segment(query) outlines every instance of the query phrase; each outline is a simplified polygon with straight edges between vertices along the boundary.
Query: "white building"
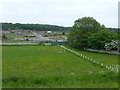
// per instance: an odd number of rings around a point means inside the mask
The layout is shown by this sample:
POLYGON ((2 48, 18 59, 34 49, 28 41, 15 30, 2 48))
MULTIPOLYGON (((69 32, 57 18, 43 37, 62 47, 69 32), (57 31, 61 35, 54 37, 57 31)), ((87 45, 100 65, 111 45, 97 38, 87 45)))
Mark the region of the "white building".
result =
POLYGON ((47 31, 47 34, 51 34, 52 32, 51 31, 47 31))

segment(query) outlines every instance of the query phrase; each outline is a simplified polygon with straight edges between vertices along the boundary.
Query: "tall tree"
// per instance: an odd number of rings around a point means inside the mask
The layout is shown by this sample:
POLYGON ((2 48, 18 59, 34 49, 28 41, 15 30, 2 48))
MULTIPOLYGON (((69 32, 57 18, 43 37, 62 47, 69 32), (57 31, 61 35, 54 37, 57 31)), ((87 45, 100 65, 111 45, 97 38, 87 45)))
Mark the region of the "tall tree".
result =
POLYGON ((71 30, 68 38, 68 41, 73 47, 78 48, 83 48, 88 46, 88 41, 87 40, 89 36, 93 33, 95 33, 99 31, 104 28, 106 27, 103 25, 99 25, 101 24, 94 19, 95 18, 89 17, 82 17, 84 18, 79 19, 74 22, 74 25, 71 30))

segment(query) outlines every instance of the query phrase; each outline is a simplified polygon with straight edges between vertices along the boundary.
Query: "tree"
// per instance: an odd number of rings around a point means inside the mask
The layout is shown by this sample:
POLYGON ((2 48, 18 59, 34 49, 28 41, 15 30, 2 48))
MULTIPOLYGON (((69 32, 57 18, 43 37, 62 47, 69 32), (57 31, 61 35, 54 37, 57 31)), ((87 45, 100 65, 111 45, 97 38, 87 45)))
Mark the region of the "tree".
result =
POLYGON ((77 48, 81 48, 81 49, 85 47, 88 47, 88 41, 87 41, 89 36, 93 33, 95 33, 99 31, 101 31, 99 30, 106 28, 102 25, 99 25, 101 24, 94 19, 95 18, 89 17, 84 17, 80 19, 79 19, 74 22, 74 25, 71 30, 68 38, 68 42, 74 47, 77 48))
POLYGON ((62 32, 62 35, 65 35, 65 32, 62 32))
POLYGON ((87 42, 88 40, 88 46, 89 48, 98 49, 104 49, 105 42, 106 43, 108 43, 112 41, 113 40, 117 40, 117 33, 112 31, 108 31, 107 29, 104 29, 97 32, 98 33, 93 33, 89 36, 87 42))
POLYGON ((3 33, 2 37, 3 39, 7 39, 7 38, 3 33))

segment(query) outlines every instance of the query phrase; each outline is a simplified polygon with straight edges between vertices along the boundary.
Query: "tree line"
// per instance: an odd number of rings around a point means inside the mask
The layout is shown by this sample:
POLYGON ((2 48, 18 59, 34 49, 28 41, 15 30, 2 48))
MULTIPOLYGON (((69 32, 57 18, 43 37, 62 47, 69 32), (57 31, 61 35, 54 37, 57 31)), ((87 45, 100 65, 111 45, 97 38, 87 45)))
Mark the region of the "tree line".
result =
POLYGON ((16 24, 10 23, 2 23, 2 29, 5 30, 15 30, 19 29, 26 30, 30 30, 43 31, 70 31, 71 27, 66 27, 54 25, 40 24, 26 24, 14 23, 16 24))

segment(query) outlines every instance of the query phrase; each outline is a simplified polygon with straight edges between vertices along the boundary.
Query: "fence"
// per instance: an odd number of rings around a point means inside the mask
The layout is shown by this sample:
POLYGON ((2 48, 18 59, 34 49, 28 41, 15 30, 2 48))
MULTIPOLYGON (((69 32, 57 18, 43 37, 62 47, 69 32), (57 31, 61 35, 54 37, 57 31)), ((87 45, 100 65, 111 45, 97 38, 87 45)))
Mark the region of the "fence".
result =
POLYGON ((40 41, 39 44, 47 45, 46 44, 48 43, 50 45, 69 45, 69 43, 68 42, 64 42, 52 41, 40 41))
POLYGON ((107 65, 104 64, 96 61, 91 58, 87 57, 84 55, 76 52, 72 50, 67 48, 64 46, 60 45, 61 49, 65 49, 65 50, 74 54, 82 58, 84 58, 84 59, 89 61, 92 62, 92 63, 97 65, 101 67, 101 68, 105 68, 109 70, 116 71, 118 74, 119 70, 118 70, 120 67, 119 65, 116 65, 112 66, 107 64, 107 65))

